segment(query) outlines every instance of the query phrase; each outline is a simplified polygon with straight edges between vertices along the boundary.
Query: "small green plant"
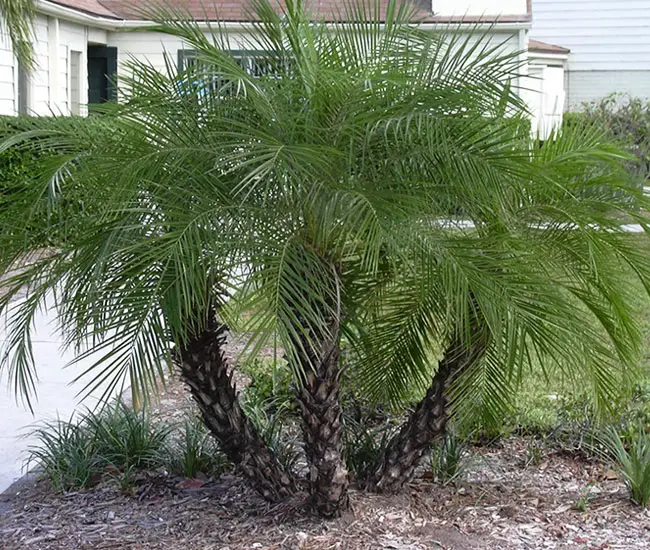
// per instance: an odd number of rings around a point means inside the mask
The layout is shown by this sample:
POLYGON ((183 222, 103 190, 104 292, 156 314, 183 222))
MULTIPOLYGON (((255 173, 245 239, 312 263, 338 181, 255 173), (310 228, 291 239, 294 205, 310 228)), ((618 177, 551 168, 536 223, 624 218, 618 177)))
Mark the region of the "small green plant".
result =
POLYGON ((538 466, 541 462, 544 456, 545 446, 544 442, 540 441, 536 439, 532 439, 527 441, 525 450, 524 461, 524 467, 534 466, 532 467, 538 466))
POLYGON ((375 465, 386 449, 393 431, 392 426, 386 423, 382 425, 373 427, 366 422, 347 419, 344 434, 344 438, 346 465, 349 471, 353 473, 359 485, 363 486, 365 482, 371 473, 371 468, 375 465))
POLYGON ((155 468, 161 466, 163 453, 169 432, 168 428, 155 425, 144 411, 135 411, 121 401, 117 401, 98 412, 89 411, 83 418, 83 423, 92 435, 97 456, 107 465, 120 470, 126 471, 130 468, 155 468))
POLYGON ((589 482, 586 486, 582 488, 580 492, 580 496, 577 500, 572 506, 572 509, 580 512, 585 513, 589 512, 590 506, 594 500, 596 496, 596 492, 594 490, 595 482, 589 482))
POLYGON ((245 398, 247 402, 256 402, 273 412, 275 409, 284 408, 293 403, 292 374, 285 360, 280 359, 256 358, 242 365, 242 371, 251 378, 251 383, 245 390, 245 398))
POLYGON ((291 401, 281 402, 277 400, 272 401, 273 408, 268 407, 268 402, 262 403, 244 398, 242 405, 248 417, 255 426, 265 443, 278 459, 285 469, 291 471, 296 465, 300 456, 295 437, 289 436, 289 416, 291 401))
POLYGON ((89 488, 94 484, 100 469, 99 461, 95 452, 93 436, 85 427, 71 419, 67 421, 59 419, 35 427, 28 435, 35 438, 36 442, 28 447, 28 457, 26 463, 26 468, 30 467, 33 463, 37 464, 51 483, 55 490, 63 492, 89 488))
POLYGON ((606 450, 607 455, 612 459, 623 480, 629 489, 632 501, 645 508, 650 504, 650 435, 642 422, 638 421, 631 443, 627 444, 619 431, 611 426, 604 430, 603 434, 599 439, 606 450))
POLYGON ((229 463, 226 457, 219 449, 216 442, 208 432, 201 420, 195 416, 185 421, 181 437, 170 442, 167 447, 167 467, 170 474, 182 476, 186 478, 196 478, 202 475, 209 476, 218 476, 229 469, 229 463))
POLYGON ((431 471, 435 480, 444 484, 451 482, 461 476, 464 471, 465 465, 465 458, 468 451, 466 442, 460 438, 453 432, 449 432, 446 436, 434 444, 431 453, 431 471))

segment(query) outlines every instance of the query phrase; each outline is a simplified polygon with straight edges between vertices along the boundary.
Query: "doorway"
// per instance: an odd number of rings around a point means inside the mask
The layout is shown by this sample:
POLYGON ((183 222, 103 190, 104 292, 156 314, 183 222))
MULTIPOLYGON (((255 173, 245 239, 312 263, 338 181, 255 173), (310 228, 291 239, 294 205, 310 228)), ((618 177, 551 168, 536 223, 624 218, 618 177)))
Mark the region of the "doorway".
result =
POLYGON ((88 46, 88 101, 89 105, 98 104, 117 100, 116 80, 117 72, 117 48, 104 46, 88 46))

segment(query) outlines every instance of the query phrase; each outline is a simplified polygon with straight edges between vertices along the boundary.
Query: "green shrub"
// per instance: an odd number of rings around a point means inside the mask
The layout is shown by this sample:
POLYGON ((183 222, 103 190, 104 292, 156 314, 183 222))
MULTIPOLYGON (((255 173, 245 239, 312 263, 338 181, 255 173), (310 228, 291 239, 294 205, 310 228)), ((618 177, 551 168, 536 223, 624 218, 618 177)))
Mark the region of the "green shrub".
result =
POLYGON ((28 447, 27 469, 33 464, 37 464, 51 483, 55 490, 62 492, 89 488, 95 483, 101 468, 100 460, 96 455, 93 436, 86 426, 72 420, 66 421, 59 419, 55 421, 47 422, 33 428, 29 435, 37 441, 28 447))
POLYGON ((598 101, 583 104, 581 112, 565 113, 565 125, 576 125, 586 123, 594 123, 607 130, 611 137, 620 144, 623 148, 636 157, 636 161, 629 163, 629 170, 633 177, 638 178, 641 183, 650 178, 650 101, 621 94, 612 94, 598 101))
POLYGON ((222 473, 231 467, 225 455, 220 450, 216 442, 208 432, 201 419, 194 417, 185 421, 181 437, 173 440, 167 446, 167 467, 170 474, 182 476, 186 478, 195 478, 201 475, 218 477, 222 473))
POLYGON ((629 489, 632 501, 645 508, 650 502, 650 434, 642 422, 638 422, 636 431, 630 444, 626 444, 624 439, 615 427, 608 427, 599 438, 606 451, 607 456, 612 459, 623 480, 629 489))
POLYGON ((47 422, 35 427, 29 434, 37 440, 28 450, 27 466, 36 463, 43 471, 57 491, 66 491, 91 487, 105 476, 116 478, 123 489, 133 486, 137 471, 154 469, 164 466, 169 458, 165 452, 170 429, 153 424, 144 411, 136 412, 120 401, 115 401, 98 412, 90 411, 76 420, 47 422))
POLYGON ((295 467, 300 457, 297 440, 297 430, 292 433, 293 424, 290 420, 290 401, 279 404, 274 400, 272 409, 267 406, 269 402, 248 401, 244 399, 242 406, 247 416, 254 425, 264 442, 275 455, 283 466, 290 471, 295 467))
POLYGON ((73 125, 78 132, 97 135, 110 130, 107 122, 96 117, 85 118, 77 117, 16 117, 0 116, 0 143, 7 145, 0 150, 0 221, 4 237, 20 236, 21 240, 28 239, 25 245, 40 247, 60 246, 80 230, 90 213, 96 208, 89 199, 88 182, 77 182, 69 175, 75 164, 78 151, 53 149, 45 134, 64 130, 73 125), (26 141, 11 142, 16 135, 39 134, 28 142, 33 144, 36 139, 40 140, 39 148, 25 147, 26 141), (32 219, 25 219, 20 213, 32 211, 32 219), (43 217, 48 217, 48 229, 43 229, 43 217), (65 169, 58 169, 63 165, 65 169))
POLYGON ((292 387, 292 374, 287 362, 281 359, 277 360, 264 358, 257 358, 243 364, 241 368, 243 373, 250 377, 251 382, 242 393, 243 399, 250 404, 255 403, 272 411, 279 409, 289 409, 294 400, 294 391, 292 387))
POLYGON ((83 418, 83 423, 94 439, 94 450, 101 462, 113 468, 126 472, 133 468, 140 469, 149 469, 161 466, 163 461, 163 453, 170 428, 154 425, 144 410, 136 411, 119 400, 97 413, 89 411, 83 418))

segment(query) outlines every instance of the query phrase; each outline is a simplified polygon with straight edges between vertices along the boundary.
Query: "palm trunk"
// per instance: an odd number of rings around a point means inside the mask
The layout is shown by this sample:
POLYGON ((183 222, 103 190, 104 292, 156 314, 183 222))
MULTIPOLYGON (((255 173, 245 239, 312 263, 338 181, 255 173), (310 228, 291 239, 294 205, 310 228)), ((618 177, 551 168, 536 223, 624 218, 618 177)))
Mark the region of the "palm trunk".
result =
POLYGON ((484 335, 476 338, 469 345, 455 338, 447 349, 439 364, 438 370, 432 379, 432 383, 424 398, 420 401, 397 435, 393 437, 375 469, 368 488, 377 492, 396 493, 411 480, 419 464, 437 439, 445 435, 449 415, 447 390, 453 381, 463 372, 481 358, 487 348, 487 339, 484 335))
POLYGON ((310 469, 309 476, 312 505, 318 514, 326 518, 338 517, 350 505, 347 493, 349 482, 343 453, 344 447, 343 439, 342 408, 340 402, 340 344, 339 323, 338 318, 330 327, 330 334, 324 340, 318 354, 307 364, 303 360, 303 367, 306 372, 306 379, 298 394, 298 400, 302 416, 302 425, 305 452, 310 469))
POLYGON ((322 258, 323 274, 330 277, 332 295, 323 298, 333 307, 327 307, 312 295, 305 296, 305 301, 312 301, 312 309, 322 311, 324 324, 313 324, 305 320, 296 312, 299 325, 293 333, 296 337, 293 347, 293 359, 305 376, 296 394, 301 414, 305 455, 308 463, 311 506, 321 516, 327 518, 338 517, 350 505, 347 493, 349 482, 344 457, 342 410, 340 399, 340 326, 342 315, 340 288, 340 274, 338 266, 322 258))
POLYGON ((268 501, 277 502, 287 498, 297 491, 293 477, 282 467, 277 459, 268 448, 251 422, 246 416, 239 403, 235 387, 223 351, 226 338, 226 327, 211 319, 200 333, 180 351, 181 376, 188 386, 205 423, 219 443, 222 450, 258 492, 268 501))

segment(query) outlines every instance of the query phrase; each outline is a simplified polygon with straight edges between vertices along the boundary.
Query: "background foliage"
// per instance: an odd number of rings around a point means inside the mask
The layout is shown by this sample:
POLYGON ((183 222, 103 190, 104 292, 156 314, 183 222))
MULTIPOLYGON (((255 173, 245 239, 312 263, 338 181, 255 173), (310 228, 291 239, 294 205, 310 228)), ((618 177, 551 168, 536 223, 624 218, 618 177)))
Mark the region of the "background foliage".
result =
POLYGON ((640 185, 650 178, 650 102, 643 99, 620 94, 612 94, 596 102, 585 103, 581 111, 577 112, 570 112, 565 114, 565 124, 570 125, 595 123, 602 128, 627 151, 637 158, 628 164, 630 173, 639 180, 640 185))
MULTIPOLYGON (((82 193, 81 185, 69 178, 63 178, 56 168, 66 159, 63 153, 42 142, 44 146, 36 148, 25 145, 0 149, 0 228, 5 236, 14 235, 18 238, 26 240, 25 245, 30 248, 59 247, 79 232, 92 208, 87 200, 88 192, 82 193), (42 195, 42 187, 36 184, 44 178, 49 178, 50 182, 48 195, 42 195), (60 196, 56 210, 49 206, 54 195, 60 196), (65 184, 65 193, 60 192, 65 184), (31 212, 26 219, 25 212, 31 212)), ((72 117, 39 117, 37 121, 29 117, 0 116, 0 140, 4 141, 23 133, 32 133, 35 137, 45 131, 53 133, 64 132, 73 123, 88 132, 99 132, 106 128, 106 120, 76 118, 73 122, 72 117)))

